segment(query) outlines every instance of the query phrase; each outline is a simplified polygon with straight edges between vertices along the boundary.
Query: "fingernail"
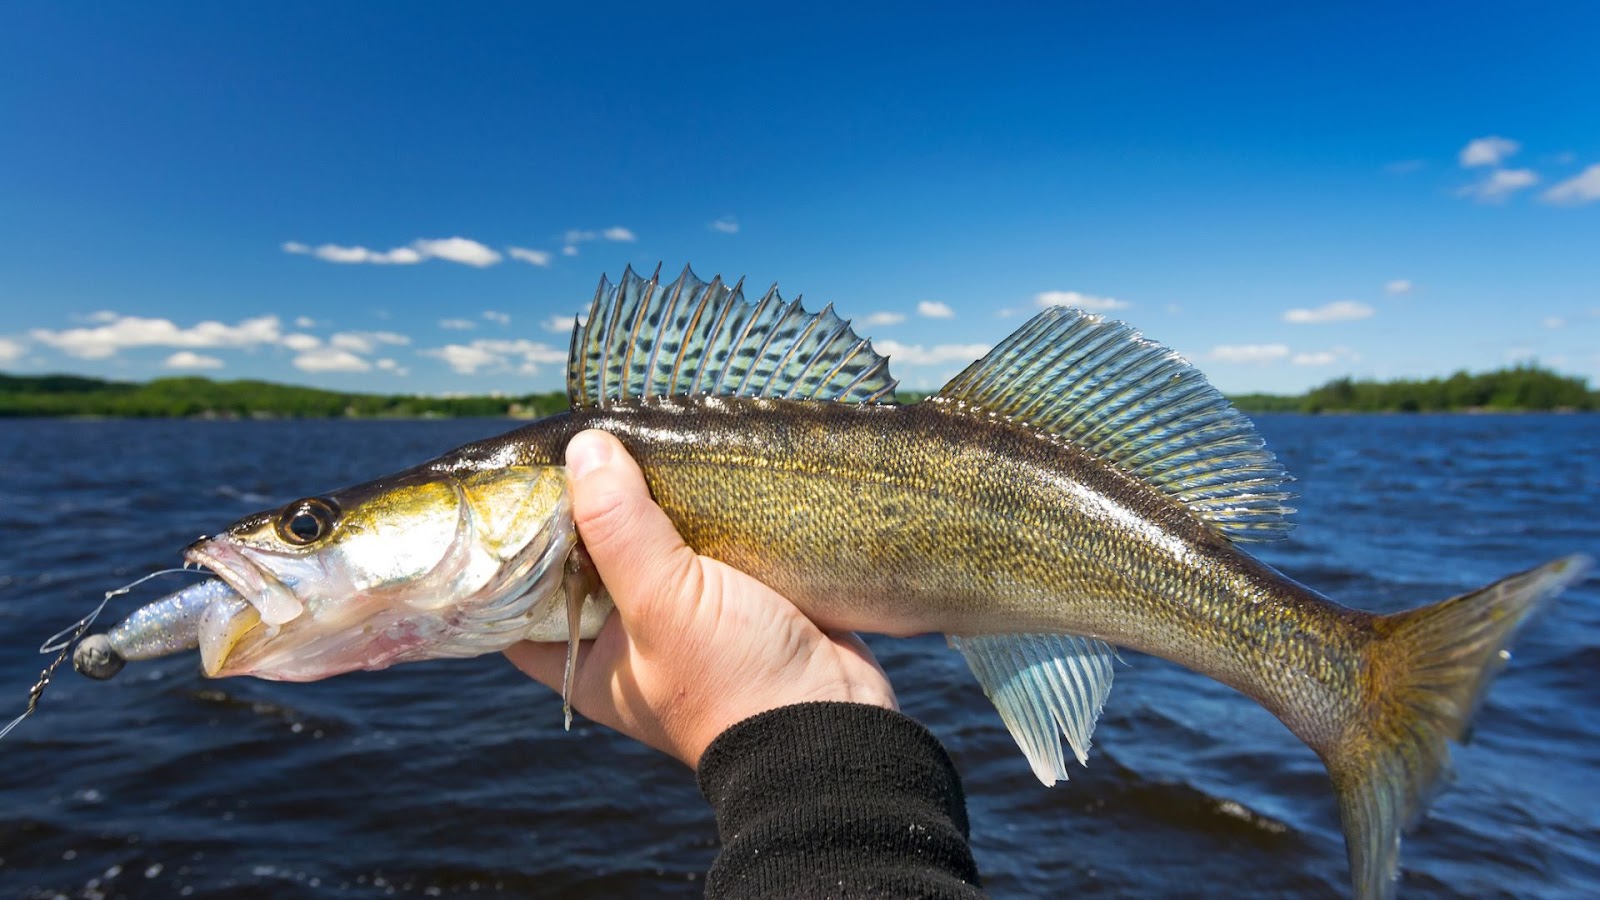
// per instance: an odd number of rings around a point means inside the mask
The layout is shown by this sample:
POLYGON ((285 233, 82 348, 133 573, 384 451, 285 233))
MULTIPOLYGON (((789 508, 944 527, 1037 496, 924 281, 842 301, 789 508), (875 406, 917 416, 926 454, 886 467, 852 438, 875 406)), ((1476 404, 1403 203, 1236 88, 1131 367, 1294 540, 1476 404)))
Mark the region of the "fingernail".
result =
POLYGON ((581 478, 609 462, 612 454, 612 443, 598 432, 584 431, 573 437, 566 448, 566 464, 572 479, 581 478))

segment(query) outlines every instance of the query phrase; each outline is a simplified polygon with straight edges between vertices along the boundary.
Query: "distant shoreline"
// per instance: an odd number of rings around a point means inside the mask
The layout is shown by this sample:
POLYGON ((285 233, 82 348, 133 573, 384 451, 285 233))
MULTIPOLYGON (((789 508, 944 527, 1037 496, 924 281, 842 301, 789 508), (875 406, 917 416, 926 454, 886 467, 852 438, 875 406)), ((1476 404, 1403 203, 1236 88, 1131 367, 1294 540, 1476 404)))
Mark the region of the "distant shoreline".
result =
POLYGON ((1584 415, 1600 411, 1596 409, 1556 408, 1484 408, 1478 407, 1454 409, 1408 410, 1381 410, 1327 409, 1310 412, 1291 409, 1259 409, 1234 404, 1240 411, 1254 416, 1265 415, 1309 415, 1329 417, 1348 416, 1479 416, 1502 415, 1584 415))
MULTIPOLYGON (((72 375, 17 376, 0 373, 0 418, 161 419, 425 419, 477 417, 535 419, 568 409, 564 391, 508 396, 439 397, 347 393, 258 381, 219 381, 198 377, 163 378, 141 383, 111 381, 72 375)), ((1476 374, 1459 372, 1444 379, 1375 382, 1338 378, 1301 395, 1241 394, 1227 398, 1245 413, 1372 414, 1450 413, 1467 415, 1511 413, 1580 413, 1600 410, 1600 392, 1590 390, 1585 380, 1533 366, 1519 366, 1476 374)), ((906 403, 927 394, 901 393, 900 399, 906 403)))
POLYGON ((86 418, 313 419, 404 419, 494 417, 532 419, 565 410, 568 406, 564 392, 501 396, 439 397, 348 393, 258 381, 216 381, 199 377, 164 378, 142 383, 117 382, 71 375, 19 376, 0 374, 0 417, 86 418))

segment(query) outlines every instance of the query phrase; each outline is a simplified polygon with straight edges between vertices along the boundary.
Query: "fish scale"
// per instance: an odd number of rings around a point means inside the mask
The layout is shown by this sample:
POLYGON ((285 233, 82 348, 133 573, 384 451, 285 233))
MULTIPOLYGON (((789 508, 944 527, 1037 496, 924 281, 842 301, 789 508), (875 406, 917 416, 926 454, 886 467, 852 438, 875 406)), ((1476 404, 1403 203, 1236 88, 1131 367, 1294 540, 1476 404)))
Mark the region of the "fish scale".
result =
POLYGON ((962 635, 1029 632, 1075 633, 1172 659, 1249 693, 1282 717, 1292 715, 1304 692, 1252 685, 1269 659, 1238 663, 1237 649, 1265 630, 1275 637, 1259 644, 1274 665, 1298 672, 1327 654, 1304 649, 1341 639, 1355 660, 1368 635, 1349 626, 1352 614, 1237 550, 1183 507, 1163 501, 1160 493, 1048 435, 942 404, 870 407, 723 398, 681 398, 612 405, 601 411, 577 411, 529 426, 456 457, 515 448, 524 464, 558 458, 569 436, 590 427, 616 434, 643 468, 654 496, 695 550, 749 572, 787 596, 825 627, 903 634, 933 632, 962 635), (786 509, 816 512, 799 518, 777 514, 786 509), (692 427, 694 442, 676 437, 692 427))

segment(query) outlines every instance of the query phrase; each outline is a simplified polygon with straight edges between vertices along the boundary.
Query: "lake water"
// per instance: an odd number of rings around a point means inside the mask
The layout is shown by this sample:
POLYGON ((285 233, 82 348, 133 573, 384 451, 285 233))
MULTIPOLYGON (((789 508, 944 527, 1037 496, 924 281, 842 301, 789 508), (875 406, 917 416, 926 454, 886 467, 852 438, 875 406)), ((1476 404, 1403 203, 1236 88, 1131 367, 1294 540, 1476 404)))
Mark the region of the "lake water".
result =
MULTIPOLYGON (((565 733, 558 699, 496 657, 420 664, 306 685, 203 678, 192 655, 131 665, 109 683, 60 672, 37 713, 0 746, 0 897, 694 896, 717 846, 712 820, 686 768, 581 720, 565 733)), ((907 709, 948 745, 966 781, 977 861, 994 896, 1333 896, 1347 893, 1346 863, 1330 789, 1319 761, 1266 712, 1228 689, 1159 660, 1131 653, 1120 668, 1088 768, 1052 790, 1040 786, 961 662, 937 637, 871 641, 907 709)), ((103 591, 176 561, 186 543, 256 509, 369 478, 512 427, 507 421, 366 422, 39 421, 0 421, 0 720, 18 712, 41 664, 38 643, 92 607, 103 591)), ((1385 611, 1430 602, 1572 551, 1600 555, 1600 416, 1259 417, 1260 430, 1299 481, 1299 530, 1259 554, 1290 575, 1348 604, 1385 611)), ((1404 844, 1402 896, 1600 897, 1600 589, 1595 580, 1576 586, 1525 632, 1480 715, 1473 744, 1456 752, 1456 780, 1404 844)), ((101 628, 181 581, 166 578, 112 604, 101 628)))

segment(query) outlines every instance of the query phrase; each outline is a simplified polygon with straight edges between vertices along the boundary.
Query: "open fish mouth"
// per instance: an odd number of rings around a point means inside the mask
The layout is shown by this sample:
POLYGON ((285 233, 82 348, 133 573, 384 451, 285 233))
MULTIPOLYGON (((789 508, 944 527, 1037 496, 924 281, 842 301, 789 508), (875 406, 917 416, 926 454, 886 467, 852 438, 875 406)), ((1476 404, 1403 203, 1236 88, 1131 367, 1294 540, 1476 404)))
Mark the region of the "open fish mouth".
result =
POLYGON ((204 539, 190 546, 183 555, 186 561, 199 565, 209 570, 231 587, 259 613, 261 621, 270 626, 282 625, 299 617, 305 610, 305 604, 280 581, 267 573, 245 556, 220 539, 204 539))
POLYGON ((276 631, 284 623, 295 619, 304 612, 304 605, 286 588, 224 542, 213 539, 205 539, 189 547, 184 554, 186 560, 207 569, 234 591, 237 596, 220 598, 209 603, 200 619, 197 635, 204 673, 213 678, 247 673, 243 671, 230 671, 228 665, 237 650, 253 636, 259 638, 276 631))
POLYGON ((370 602, 345 604, 340 610, 312 613, 287 585, 224 541, 212 540, 186 550, 186 558, 208 569, 235 594, 209 603, 200 619, 197 638, 204 673, 211 678, 248 676, 285 681, 311 681, 358 669, 382 668, 429 638, 426 627, 415 627, 375 596, 370 602))

